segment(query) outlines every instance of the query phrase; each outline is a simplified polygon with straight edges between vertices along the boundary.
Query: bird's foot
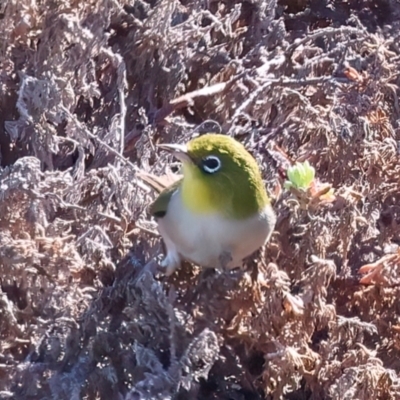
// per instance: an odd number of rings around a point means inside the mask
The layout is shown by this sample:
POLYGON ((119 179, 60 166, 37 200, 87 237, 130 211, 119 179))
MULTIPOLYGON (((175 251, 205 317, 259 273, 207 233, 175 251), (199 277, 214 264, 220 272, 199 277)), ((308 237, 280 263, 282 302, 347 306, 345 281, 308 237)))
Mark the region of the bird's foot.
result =
POLYGON ((181 265, 181 260, 180 255, 176 252, 169 251, 164 259, 160 264, 161 266, 165 268, 165 275, 168 276, 172 275, 181 265))
POLYGON ((229 270, 228 265, 233 259, 230 251, 223 251, 219 257, 219 259, 220 267, 222 271, 226 271, 229 270))

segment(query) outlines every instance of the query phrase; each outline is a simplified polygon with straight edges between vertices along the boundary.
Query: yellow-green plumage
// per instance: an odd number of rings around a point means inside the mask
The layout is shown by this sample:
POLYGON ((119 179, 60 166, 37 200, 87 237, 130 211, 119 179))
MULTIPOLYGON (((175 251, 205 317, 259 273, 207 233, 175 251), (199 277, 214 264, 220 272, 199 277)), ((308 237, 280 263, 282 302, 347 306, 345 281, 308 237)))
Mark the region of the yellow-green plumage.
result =
POLYGON ((264 208, 269 202, 260 171, 255 160, 240 143, 228 136, 216 134, 208 134, 200 137, 188 143, 188 152, 197 163, 184 163, 183 170, 185 178, 182 183, 182 193, 184 204, 193 211, 206 213, 217 211, 228 217, 245 218, 264 208), (221 169, 215 174, 205 174, 198 166, 199 161, 211 154, 219 157, 222 163, 221 169))
POLYGON ((180 265, 181 257, 205 267, 228 268, 239 266, 243 258, 251 254, 268 240, 275 224, 275 215, 270 204, 258 166, 255 160, 240 143, 228 136, 216 134, 207 134, 194 139, 187 144, 186 148, 181 147, 176 151, 177 145, 168 145, 176 157, 183 161, 183 177, 162 191, 158 197, 150 206, 150 212, 157 220, 159 229, 167 248, 167 255, 163 263, 167 268, 167 273, 171 273, 180 265))

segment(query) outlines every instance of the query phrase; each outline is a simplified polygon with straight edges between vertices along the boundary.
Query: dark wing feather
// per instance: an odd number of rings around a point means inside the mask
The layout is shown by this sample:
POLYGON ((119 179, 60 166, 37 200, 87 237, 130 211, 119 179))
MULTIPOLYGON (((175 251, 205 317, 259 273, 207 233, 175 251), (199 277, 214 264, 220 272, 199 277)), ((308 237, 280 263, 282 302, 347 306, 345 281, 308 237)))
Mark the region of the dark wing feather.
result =
POLYGON ((156 218, 161 218, 165 216, 167 211, 168 205, 172 195, 178 188, 181 183, 181 179, 180 179, 162 191, 154 202, 149 207, 150 214, 156 218))
POLYGON ((156 218, 161 218, 165 216, 171 196, 179 186, 182 180, 182 176, 170 174, 162 176, 156 176, 152 174, 144 172, 140 172, 136 174, 140 178, 155 190, 159 195, 154 202, 150 204, 149 209, 150 214, 156 218))

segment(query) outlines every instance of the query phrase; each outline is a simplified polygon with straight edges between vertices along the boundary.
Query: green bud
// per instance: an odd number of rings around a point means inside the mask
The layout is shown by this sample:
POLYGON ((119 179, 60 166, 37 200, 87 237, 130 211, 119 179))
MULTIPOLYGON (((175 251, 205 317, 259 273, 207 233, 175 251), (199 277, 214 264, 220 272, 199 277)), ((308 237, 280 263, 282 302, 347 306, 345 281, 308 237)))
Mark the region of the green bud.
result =
POLYGON ((285 182, 284 186, 287 190, 293 187, 297 189, 308 189, 312 183, 315 177, 315 169, 310 165, 308 161, 303 162, 305 163, 298 163, 288 168, 287 173, 289 180, 285 182))

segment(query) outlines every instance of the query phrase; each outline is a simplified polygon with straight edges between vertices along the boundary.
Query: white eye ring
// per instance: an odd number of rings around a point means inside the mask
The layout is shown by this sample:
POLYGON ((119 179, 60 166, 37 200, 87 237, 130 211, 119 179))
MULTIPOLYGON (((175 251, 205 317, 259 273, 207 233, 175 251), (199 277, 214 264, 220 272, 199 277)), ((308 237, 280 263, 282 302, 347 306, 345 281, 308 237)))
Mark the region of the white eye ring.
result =
POLYGON ((213 155, 205 157, 202 161, 202 167, 205 172, 212 174, 218 171, 221 167, 221 162, 219 158, 213 155))

